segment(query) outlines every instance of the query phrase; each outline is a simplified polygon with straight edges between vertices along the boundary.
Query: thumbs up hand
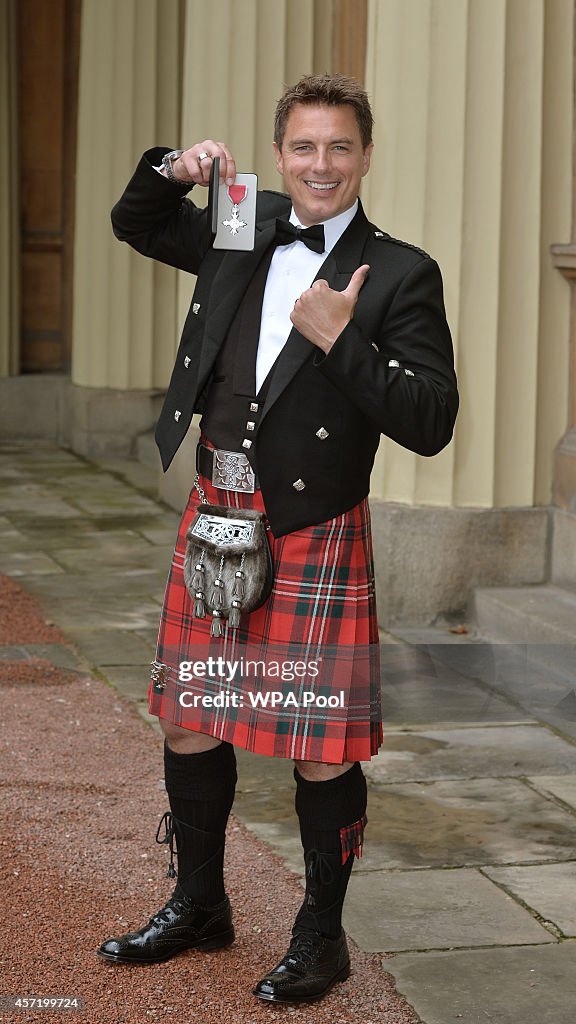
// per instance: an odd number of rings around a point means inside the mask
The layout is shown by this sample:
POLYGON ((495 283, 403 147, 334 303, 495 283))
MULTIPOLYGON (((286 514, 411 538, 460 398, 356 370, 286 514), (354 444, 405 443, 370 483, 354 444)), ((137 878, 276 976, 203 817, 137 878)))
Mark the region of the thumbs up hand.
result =
POLYGON ((301 334, 327 354, 337 338, 352 318, 359 293, 370 269, 368 265, 362 265, 354 273, 346 289, 342 292, 331 289, 325 280, 318 280, 298 298, 290 317, 291 321, 301 334))

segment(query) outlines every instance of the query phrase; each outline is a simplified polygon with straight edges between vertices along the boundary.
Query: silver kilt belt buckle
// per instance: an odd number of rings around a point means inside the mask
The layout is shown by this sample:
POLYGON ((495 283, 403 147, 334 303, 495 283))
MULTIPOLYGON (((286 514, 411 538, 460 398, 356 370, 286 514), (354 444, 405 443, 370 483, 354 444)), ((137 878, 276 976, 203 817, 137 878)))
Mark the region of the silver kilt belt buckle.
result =
POLYGON ((242 453, 232 452, 219 449, 213 449, 212 484, 216 487, 227 490, 251 493, 255 493, 255 474, 246 455, 242 453))

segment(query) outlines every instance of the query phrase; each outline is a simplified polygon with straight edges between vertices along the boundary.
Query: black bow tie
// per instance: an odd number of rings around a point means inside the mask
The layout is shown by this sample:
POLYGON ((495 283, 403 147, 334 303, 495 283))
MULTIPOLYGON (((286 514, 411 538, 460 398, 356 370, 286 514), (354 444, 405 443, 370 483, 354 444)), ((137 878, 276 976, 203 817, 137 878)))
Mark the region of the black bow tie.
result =
POLYGON ((288 221, 277 218, 275 241, 277 245, 288 245, 297 240, 301 241, 310 249, 320 254, 324 252, 325 247, 324 230, 323 225, 314 225, 308 228, 302 228, 294 225, 288 221))

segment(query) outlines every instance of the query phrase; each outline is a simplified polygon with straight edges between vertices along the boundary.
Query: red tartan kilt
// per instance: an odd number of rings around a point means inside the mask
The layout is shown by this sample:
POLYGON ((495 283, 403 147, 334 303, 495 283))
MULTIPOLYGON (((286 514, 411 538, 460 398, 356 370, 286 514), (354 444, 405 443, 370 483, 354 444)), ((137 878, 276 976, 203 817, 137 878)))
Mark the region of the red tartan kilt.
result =
MULTIPOLYGON (((238 631, 226 626, 222 637, 210 638, 210 620, 193 617, 193 602, 184 584, 183 569, 187 530, 200 501, 194 488, 181 520, 163 602, 153 680, 148 691, 150 713, 175 724, 210 735, 252 751, 271 756, 332 763, 371 759, 382 743, 379 648, 368 499, 334 519, 275 539, 268 530, 274 568, 274 587, 264 605, 250 613, 243 613, 238 631), (181 664, 220 656, 232 664, 248 652, 270 665, 295 666, 294 657, 306 658, 321 667, 312 690, 306 681, 307 706, 300 706, 304 685, 301 679, 269 680, 263 687, 280 694, 294 694, 299 706, 254 706, 254 680, 228 680, 229 670, 218 680, 198 677, 181 682, 181 664), (205 706, 218 693, 227 706, 205 706), (196 707, 182 705, 195 700, 196 707), (226 703, 234 698, 236 707, 226 703)), ((199 478, 209 503, 264 510, 261 491, 249 494, 216 489, 206 477, 199 478)))

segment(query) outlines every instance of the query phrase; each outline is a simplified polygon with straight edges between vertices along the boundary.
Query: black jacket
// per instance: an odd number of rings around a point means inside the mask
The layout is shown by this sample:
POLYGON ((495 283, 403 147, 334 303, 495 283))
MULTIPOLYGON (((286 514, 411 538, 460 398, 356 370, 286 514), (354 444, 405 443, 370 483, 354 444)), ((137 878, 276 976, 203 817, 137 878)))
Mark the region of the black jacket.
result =
MULTIPOLYGON (((326 356, 294 329, 279 357, 254 440, 256 463, 268 518, 275 537, 329 519, 353 507, 368 494, 370 474, 381 433, 419 455, 431 456, 442 450, 451 439, 458 406, 451 339, 445 315, 441 275, 437 263, 420 249, 390 237, 367 220, 361 206, 318 273, 333 289, 344 290, 357 266, 369 263, 371 270, 359 294, 354 316, 326 356), (321 426, 329 433, 323 441, 315 435, 321 426), (303 490, 293 487, 297 479, 305 482, 303 490)), ((273 238, 275 217, 288 218, 292 203, 287 195, 263 191, 258 195, 256 240, 254 252, 229 252, 211 249, 205 213, 185 197, 190 187, 175 185, 153 170, 168 149, 158 148, 146 152, 111 215, 115 235, 141 253, 198 276, 191 306, 185 323, 170 384, 155 435, 166 470, 187 431, 194 411, 200 411, 213 365, 250 278, 273 238)))

